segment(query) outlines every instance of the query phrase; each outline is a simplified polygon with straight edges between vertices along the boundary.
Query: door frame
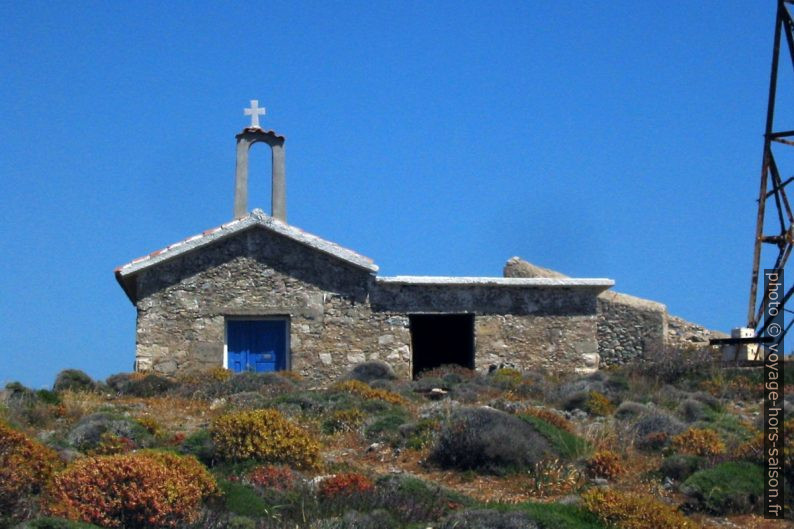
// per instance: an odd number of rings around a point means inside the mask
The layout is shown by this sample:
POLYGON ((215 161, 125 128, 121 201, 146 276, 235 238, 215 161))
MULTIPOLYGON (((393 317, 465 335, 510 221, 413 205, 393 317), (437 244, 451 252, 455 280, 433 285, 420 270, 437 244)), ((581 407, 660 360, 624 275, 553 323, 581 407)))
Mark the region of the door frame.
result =
POLYGON ((223 354, 223 368, 228 370, 228 321, 283 321, 286 323, 285 328, 285 366, 284 370, 289 371, 292 369, 291 346, 290 340, 291 330, 291 318, 289 314, 281 315, 276 314, 272 315, 255 316, 233 315, 228 315, 224 316, 224 331, 223 354))

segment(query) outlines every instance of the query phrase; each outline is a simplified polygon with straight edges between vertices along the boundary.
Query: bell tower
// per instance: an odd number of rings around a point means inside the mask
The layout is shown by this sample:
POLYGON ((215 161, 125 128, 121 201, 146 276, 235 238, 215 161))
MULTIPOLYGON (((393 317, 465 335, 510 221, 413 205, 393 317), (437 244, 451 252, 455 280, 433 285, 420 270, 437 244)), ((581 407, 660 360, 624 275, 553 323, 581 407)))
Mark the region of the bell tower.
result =
POLYGON ((236 167, 234 213, 234 218, 245 217, 248 213, 248 159, 251 146, 256 143, 261 142, 269 145, 272 153, 272 185, 271 216, 286 223, 285 157, 284 144, 286 138, 271 130, 267 131, 263 130, 259 124, 259 116, 265 114, 265 108, 258 107, 258 100, 251 100, 251 107, 244 109, 244 115, 251 115, 251 124, 236 135, 236 167))

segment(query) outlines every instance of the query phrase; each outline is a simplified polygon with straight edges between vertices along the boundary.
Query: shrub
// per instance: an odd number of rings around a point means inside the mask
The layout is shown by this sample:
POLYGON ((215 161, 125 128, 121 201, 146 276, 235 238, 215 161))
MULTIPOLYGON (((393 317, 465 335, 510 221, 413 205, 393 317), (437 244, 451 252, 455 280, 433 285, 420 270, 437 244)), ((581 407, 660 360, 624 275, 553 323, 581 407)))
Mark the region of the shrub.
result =
POLYGON ((180 392, 205 399, 211 399, 249 392, 256 392, 271 396, 282 393, 287 390, 294 388, 295 382, 276 373, 241 372, 222 380, 205 378, 198 383, 181 389, 180 392))
POLYGON ((328 433, 343 432, 348 432, 356 430, 364 421, 365 415, 359 408, 351 408, 350 409, 336 410, 324 421, 323 426, 324 431, 328 433))
POLYGON ((561 502, 555 503, 537 503, 531 502, 518 505, 517 507, 530 515, 530 519, 537 523, 543 529, 605 529, 605 526, 601 524, 593 514, 579 506, 561 502))
POLYGON ((744 460, 761 464, 763 463, 764 447, 764 432, 758 432, 750 439, 739 445, 733 452, 732 457, 739 460, 744 460))
POLYGON ((693 529, 699 527, 697 523, 687 518, 672 507, 647 494, 632 492, 624 492, 602 488, 593 488, 582 494, 582 499, 586 508, 596 515, 604 523, 613 525, 621 529, 693 529))
POLYGON ((528 513, 518 511, 506 512, 494 510, 481 509, 462 511, 452 514, 443 520, 439 529, 537 529, 539 526, 532 521, 528 513))
POLYGON ((126 395, 147 398, 164 394, 173 389, 177 384, 173 381, 163 376, 152 373, 147 374, 139 373, 120 373, 107 378, 106 383, 112 390, 121 395, 126 395))
POLYGON ((401 409, 397 409, 378 416, 365 430, 365 434, 366 438, 372 441, 385 442, 395 447, 401 443, 402 437, 400 427, 408 421, 409 417, 407 413, 401 409))
POLYGON ((518 416, 533 425, 538 432, 546 439, 556 453, 565 458, 571 459, 579 457, 589 452, 591 448, 585 440, 540 418, 535 416, 522 414, 518 416))
POLYGON ((270 409, 229 413, 218 418, 212 424, 211 433, 218 454, 223 458, 229 460, 238 460, 253 459, 264 462, 289 464, 301 468, 318 468, 321 464, 319 444, 308 433, 285 418, 278 411, 270 409))
POLYGON ((622 420, 627 420, 636 418, 649 413, 650 412, 650 408, 644 404, 630 401, 625 401, 619 405, 614 414, 615 418, 622 420))
POLYGON ((707 411, 708 407, 703 403, 698 400, 692 399, 687 399, 682 401, 678 408, 678 413, 686 422, 694 422, 706 419, 708 415, 707 411))
POLYGON ((212 464, 215 452, 215 445, 212 439, 210 432, 202 429, 195 432, 183 440, 179 449, 180 453, 194 456, 199 460, 206 464, 212 464))
POLYGON ((585 409, 587 412, 597 416, 606 416, 610 415, 614 412, 615 408, 614 406, 607 396, 597 391, 590 391, 588 394, 587 400, 585 404, 585 409))
POLYGON ((12 429, 0 420, 0 526, 4 515, 8 516, 13 519, 22 517, 25 507, 24 503, 30 495, 38 494, 53 472, 60 466, 60 462, 55 452, 22 433, 12 429))
POLYGON ((353 367, 345 378, 349 380, 356 380, 368 384, 375 380, 395 380, 397 377, 392 368, 388 363, 378 360, 369 361, 360 363, 353 367))
POLYGON ((110 432, 105 432, 101 435, 99 443, 98 443, 95 448, 87 451, 88 454, 95 455, 110 455, 126 453, 131 451, 136 448, 135 442, 128 438, 116 435, 110 432))
POLYGON ((724 443, 715 431, 708 429, 691 428, 672 438, 672 443, 675 450, 679 453, 702 456, 715 456, 725 453, 726 447, 724 443))
POLYGON ((387 390, 375 389, 363 382, 356 380, 348 380, 334 385, 333 389, 340 391, 347 392, 365 399, 375 399, 384 401, 391 404, 402 405, 406 403, 406 399, 397 394, 387 390))
POLYGON ((640 417, 633 426, 635 437, 637 444, 640 448, 648 448, 652 449, 659 448, 659 442, 665 444, 670 437, 683 431, 684 426, 679 420, 660 410, 654 410, 649 413, 640 417))
POLYGON ((324 479, 319 483, 318 492, 319 496, 326 500, 333 500, 346 499, 355 496, 365 495, 372 492, 374 488, 374 483, 368 477, 358 473, 340 473, 324 479))
POLYGON ((251 487, 241 483, 226 481, 222 481, 218 484, 222 492, 225 510, 235 515, 248 517, 259 518, 269 516, 272 510, 265 500, 251 487))
POLYGON ((250 391, 246 391, 244 392, 232 394, 227 397, 228 406, 238 409, 259 409, 268 407, 269 401, 265 396, 258 392, 250 391))
POLYGON ((376 502, 378 506, 387 510, 404 523, 434 521, 453 510, 469 505, 473 503, 470 499, 440 486, 407 474, 397 475, 392 474, 381 477, 376 482, 376 502))
POLYGON ((144 451, 132 454, 109 456, 88 457, 77 460, 65 470, 54 477, 47 487, 45 511, 49 514, 73 520, 88 522, 107 527, 123 527, 127 529, 156 527, 173 528, 182 524, 195 522, 199 518, 201 502, 217 491, 214 479, 200 463, 193 458, 162 452, 144 451))
POLYGON ((53 387, 53 392, 60 392, 65 390, 80 391, 95 391, 96 385, 89 375, 80 370, 74 369, 61 370, 57 375, 53 387))
POLYGON ((440 428, 440 424, 437 420, 428 418, 413 422, 401 425, 399 430, 401 435, 405 440, 405 447, 414 450, 421 450, 433 442, 440 428))
POLYGON ((530 477, 527 483, 528 494, 539 497, 569 494, 581 488, 586 482, 584 474, 577 466, 556 459, 542 461, 534 465, 533 469, 529 472, 530 477))
POLYGON ((138 423, 147 431, 154 436, 161 436, 163 433, 163 427, 157 420, 150 416, 143 416, 136 419, 138 423))
POLYGON ((287 466, 268 465, 264 465, 256 467, 250 471, 247 478, 249 483, 257 487, 264 489, 273 489, 282 492, 291 489, 294 485, 297 479, 295 472, 287 466))
POLYGON ((430 460, 444 468, 452 468, 460 470, 476 470, 491 473, 502 473, 531 467, 545 457, 553 454, 551 447, 545 437, 531 424, 512 415, 488 408, 470 408, 460 410, 454 414, 450 421, 442 430, 438 440, 430 455, 430 460))
POLYGON ((99 526, 68 520, 62 518, 44 517, 31 520, 19 525, 15 526, 14 529, 100 529, 99 526))
POLYGON ((523 379, 522 373, 518 370, 513 368, 500 368, 490 373, 487 379, 491 384, 502 389, 515 389, 522 383, 523 379))
POLYGON ((639 373, 662 382, 671 383, 677 382, 687 376, 694 374, 711 373, 718 364, 718 360, 709 347, 681 347, 669 346, 642 362, 636 363, 634 367, 639 373))
POLYGON ((560 429, 570 433, 574 433, 575 429, 572 423, 556 412, 543 408, 531 407, 524 410, 522 414, 524 416, 532 416, 542 420, 560 429))
POLYGON ((666 477, 676 480, 684 480, 697 471, 703 469, 706 464, 703 458, 691 455, 673 455, 664 459, 660 468, 660 472, 666 477))
POLYGON ((611 480, 626 472, 621 462, 621 457, 609 450, 602 450, 597 452, 586 462, 587 474, 594 478, 605 478, 611 480))
POLYGON ((748 462, 726 462, 709 469, 701 470, 691 475, 681 486, 681 491, 693 499, 695 507, 715 514, 746 513, 752 512, 761 508, 763 502, 764 488, 764 471, 762 467, 748 462))
POLYGON ((121 438, 129 439, 137 447, 145 447, 151 444, 152 438, 148 431, 136 421, 126 417, 104 412, 100 412, 83 417, 66 436, 67 443, 77 449, 83 451, 89 451, 95 449, 101 441, 104 434, 109 433, 121 438))
POLYGON ((397 529, 398 526, 389 513, 381 509, 377 509, 366 513, 351 510, 347 511, 341 518, 335 518, 323 520, 315 529, 397 529))

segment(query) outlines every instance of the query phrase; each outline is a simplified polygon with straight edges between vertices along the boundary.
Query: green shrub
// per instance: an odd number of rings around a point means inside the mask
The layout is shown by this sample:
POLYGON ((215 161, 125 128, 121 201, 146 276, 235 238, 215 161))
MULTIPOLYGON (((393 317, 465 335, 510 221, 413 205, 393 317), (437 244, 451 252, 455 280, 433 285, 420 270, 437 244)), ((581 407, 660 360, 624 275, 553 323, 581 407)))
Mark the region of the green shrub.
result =
POLYGON ((606 529, 592 513, 576 505, 569 505, 558 503, 537 503, 532 502, 521 504, 515 507, 530 514, 530 519, 538 525, 540 529, 606 529))
POLYGON ((534 426, 558 454, 562 457, 568 459, 573 459, 584 456, 590 452, 591 448, 585 440, 569 432, 534 415, 522 415, 518 417, 534 426))
POLYGON ((660 469, 662 475, 678 481, 684 480, 696 472, 702 469, 706 466, 706 460, 702 457, 691 455, 681 455, 677 454, 666 458, 662 462, 660 469))
POLYGON ((205 464, 211 465, 214 459, 215 447, 210 431, 202 429, 195 432, 186 438, 182 443, 179 448, 180 453, 194 456, 205 464))
POLYGON ((403 409, 396 409, 384 414, 376 417, 374 421, 364 429, 366 438, 372 441, 385 442, 393 446, 399 446, 401 439, 400 427, 410 419, 408 415, 403 409))
POLYGON ((762 507, 764 491, 764 471, 762 467, 746 462, 726 462, 709 469, 699 471, 691 475, 681 486, 681 491, 693 499, 695 507, 715 514, 746 513, 754 512, 762 507))
POLYGON ((59 372, 54 383, 53 388, 53 392, 61 392, 66 390, 77 391, 95 391, 96 385, 89 375, 80 370, 74 369, 68 369, 59 372))
POLYGON ((256 529, 256 521, 249 517, 245 516, 233 515, 229 519, 226 525, 226 529, 256 529))
POLYGON ((225 509, 230 512, 236 515, 256 518, 269 517, 272 513, 272 508, 260 496, 255 489, 244 484, 227 481, 219 481, 219 487, 223 495, 225 509))
POLYGON ((530 468, 543 459, 554 455, 552 448, 546 438, 531 421, 525 421, 507 413, 484 407, 463 409, 456 412, 442 430, 438 440, 430 455, 430 460, 443 468, 453 468, 459 470, 472 470, 498 474, 530 468))
POLYGON ((212 422, 211 433, 218 455, 227 460, 235 461, 252 459, 264 462, 289 464, 299 468, 317 468, 321 467, 320 447, 317 441, 301 428, 286 419, 277 410, 271 409, 235 412, 221 416, 212 422))

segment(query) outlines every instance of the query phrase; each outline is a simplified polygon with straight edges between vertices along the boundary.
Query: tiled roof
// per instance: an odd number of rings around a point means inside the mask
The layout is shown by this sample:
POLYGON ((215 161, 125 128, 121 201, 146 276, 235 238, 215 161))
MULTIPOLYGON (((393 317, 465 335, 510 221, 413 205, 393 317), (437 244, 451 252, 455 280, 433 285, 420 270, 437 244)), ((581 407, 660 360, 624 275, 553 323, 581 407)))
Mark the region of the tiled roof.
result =
POLYGON ((261 210, 255 209, 248 215, 190 237, 136 259, 115 269, 117 279, 129 297, 134 302, 133 284, 130 280, 133 275, 146 268, 210 244, 254 226, 259 226, 321 252, 325 253, 371 273, 376 273, 378 269, 372 259, 294 227, 267 215, 261 210))

